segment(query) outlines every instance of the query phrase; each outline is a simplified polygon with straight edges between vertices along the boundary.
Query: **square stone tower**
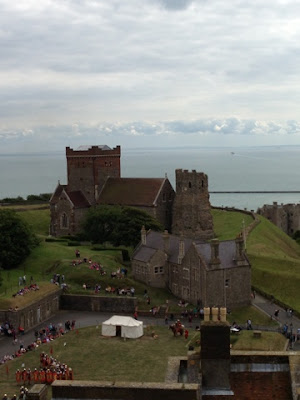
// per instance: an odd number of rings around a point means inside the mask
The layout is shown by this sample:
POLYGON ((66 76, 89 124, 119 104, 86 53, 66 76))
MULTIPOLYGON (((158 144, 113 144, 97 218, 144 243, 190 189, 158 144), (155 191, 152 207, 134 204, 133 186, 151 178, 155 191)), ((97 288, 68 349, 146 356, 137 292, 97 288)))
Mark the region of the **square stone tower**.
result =
POLYGON ((102 146, 82 146, 75 150, 68 147, 66 149, 67 166, 68 186, 68 191, 81 191, 89 201, 91 204, 95 204, 106 180, 109 177, 120 178, 120 163, 121 149, 119 145, 112 149, 105 145, 102 146))
POLYGON ((172 233, 176 235, 182 234, 185 237, 200 240, 207 240, 214 237, 213 226, 213 219, 211 213, 211 207, 209 199, 208 184, 208 178, 206 174, 200 172, 178 169, 175 171, 176 175, 176 194, 173 206, 173 214, 172 233))

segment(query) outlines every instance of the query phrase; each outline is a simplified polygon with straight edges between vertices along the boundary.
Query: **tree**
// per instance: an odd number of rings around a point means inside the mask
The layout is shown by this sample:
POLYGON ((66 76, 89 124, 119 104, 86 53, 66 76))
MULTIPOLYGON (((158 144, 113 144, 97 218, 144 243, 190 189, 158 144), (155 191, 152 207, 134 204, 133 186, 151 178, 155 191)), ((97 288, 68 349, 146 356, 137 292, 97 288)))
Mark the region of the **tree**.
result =
POLYGON ((29 255, 32 248, 38 244, 38 240, 31 230, 27 223, 26 223, 17 215, 15 211, 8 209, 0 210, 0 268, 7 269, 11 269, 16 267, 29 255))
POLYGON ((152 229, 157 231, 161 231, 162 227, 157 220, 156 220, 147 213, 136 208, 128 207, 102 205, 91 209, 90 209, 84 222, 83 227, 84 235, 87 239, 97 243, 109 242, 116 246, 122 245, 129 246, 134 246, 140 241, 140 231, 143 225, 144 225, 146 229, 152 229))

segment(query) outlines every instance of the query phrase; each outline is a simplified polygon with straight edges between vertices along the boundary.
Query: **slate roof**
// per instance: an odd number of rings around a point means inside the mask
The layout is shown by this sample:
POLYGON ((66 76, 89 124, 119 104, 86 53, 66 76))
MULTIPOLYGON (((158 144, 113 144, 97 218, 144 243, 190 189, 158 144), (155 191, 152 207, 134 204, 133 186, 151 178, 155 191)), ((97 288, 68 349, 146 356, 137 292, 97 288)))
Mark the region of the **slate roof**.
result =
MULTIPOLYGON (((146 245, 140 244, 136 249, 133 255, 134 260, 145 262, 149 262, 157 250, 164 250, 164 243, 163 234, 160 232, 151 231, 147 234, 146 245)), ((219 256, 221 263, 219 268, 225 269, 229 268, 238 267, 234 259, 236 252, 236 245, 235 240, 219 241, 219 256)), ((184 243, 185 254, 194 242, 198 255, 205 261, 207 268, 210 268, 211 250, 211 246, 209 242, 197 241, 183 237, 184 243)), ((168 261, 175 264, 178 264, 179 245, 180 237, 172 235, 169 235, 169 256, 168 261)), ((246 261, 249 263, 247 257, 245 256, 246 261)), ((212 268, 216 268, 213 265, 212 268)))
POLYGON ((135 206, 149 206, 147 207, 155 206, 157 197, 165 181, 165 178, 108 178, 100 194, 98 202, 100 204, 135 206))
MULTIPOLYGON (((221 263, 221 269, 235 267, 237 266, 234 259, 236 252, 236 245, 235 240, 229 240, 225 241, 219 241, 219 256, 221 263)), ((198 253, 205 261, 206 265, 210 265, 209 264, 211 257, 211 248, 210 243, 197 243, 195 247, 198 253)))
MULTIPOLYGON (((148 262, 156 251, 164 249, 164 241, 162 233, 153 231, 150 231, 147 235, 146 241, 146 245, 140 245, 136 250, 133 256, 133 259, 144 262, 148 262)), ((180 237, 172 235, 169 235, 169 261, 173 263, 178 263, 178 258, 180 237)), ((194 240, 185 238, 184 237, 185 253, 191 245, 194 240)))

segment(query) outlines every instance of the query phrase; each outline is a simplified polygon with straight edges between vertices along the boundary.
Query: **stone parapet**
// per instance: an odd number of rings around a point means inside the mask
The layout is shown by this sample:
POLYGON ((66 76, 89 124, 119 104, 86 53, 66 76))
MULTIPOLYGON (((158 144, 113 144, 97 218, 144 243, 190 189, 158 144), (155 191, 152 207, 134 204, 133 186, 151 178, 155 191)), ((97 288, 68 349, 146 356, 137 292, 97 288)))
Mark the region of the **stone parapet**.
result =
POLYGON ((198 384, 161 383, 155 382, 151 383, 129 382, 102 382, 80 381, 55 381, 52 385, 52 399, 113 399, 144 400, 160 399, 169 400, 201 400, 200 387, 198 384))

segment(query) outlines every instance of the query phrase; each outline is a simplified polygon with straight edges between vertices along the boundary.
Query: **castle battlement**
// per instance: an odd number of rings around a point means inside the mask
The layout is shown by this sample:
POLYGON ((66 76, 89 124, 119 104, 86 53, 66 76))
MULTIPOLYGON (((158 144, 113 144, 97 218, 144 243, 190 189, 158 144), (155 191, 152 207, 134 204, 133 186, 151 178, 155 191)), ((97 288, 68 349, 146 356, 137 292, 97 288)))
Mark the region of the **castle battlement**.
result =
POLYGON ((66 154, 67 158, 78 157, 115 157, 113 156, 120 157, 121 155, 121 148, 120 146, 116 146, 116 147, 112 149, 109 147, 105 145, 101 146, 81 146, 77 149, 73 149, 69 147, 66 147, 66 154))

